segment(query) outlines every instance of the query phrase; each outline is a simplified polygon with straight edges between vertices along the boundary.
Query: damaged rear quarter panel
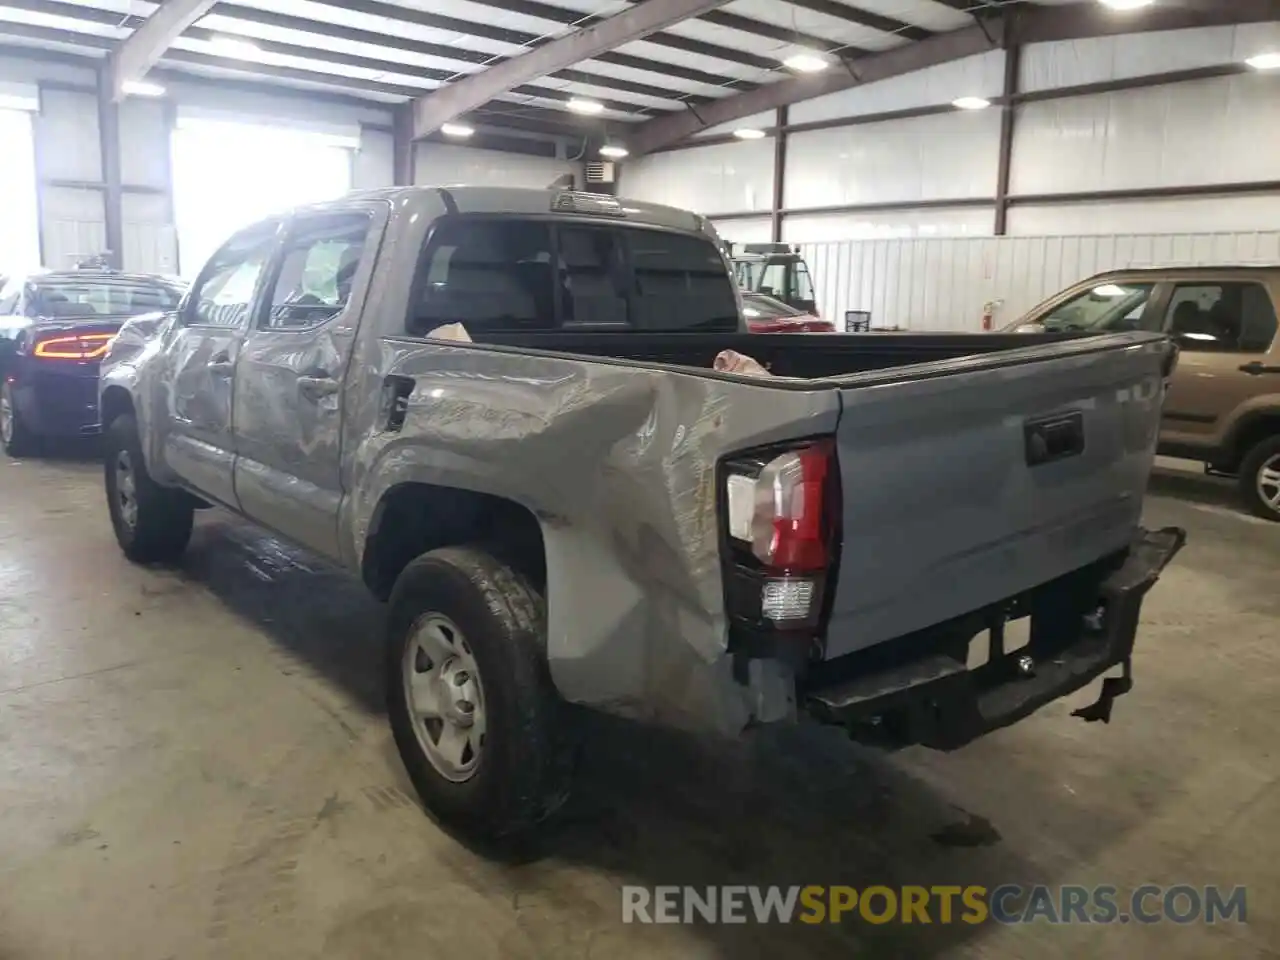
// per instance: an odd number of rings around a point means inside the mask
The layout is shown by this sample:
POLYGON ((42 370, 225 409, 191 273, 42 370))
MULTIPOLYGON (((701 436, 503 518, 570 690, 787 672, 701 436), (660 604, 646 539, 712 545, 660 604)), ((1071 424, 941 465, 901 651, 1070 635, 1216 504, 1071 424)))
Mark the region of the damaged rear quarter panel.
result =
POLYGON ((358 422, 345 425, 359 446, 350 459, 349 496, 343 520, 350 558, 362 557, 371 518, 383 494, 401 483, 423 482, 493 494, 521 503, 539 519, 547 554, 548 656, 552 677, 564 698, 615 712, 690 727, 736 732, 750 717, 746 691, 730 681, 719 547, 716 468, 722 455, 754 446, 835 431, 839 400, 835 390, 779 389, 748 378, 686 373, 673 369, 388 338, 377 343, 382 356, 365 358, 371 367, 415 381, 401 431, 383 431, 373 391, 366 388, 358 422))

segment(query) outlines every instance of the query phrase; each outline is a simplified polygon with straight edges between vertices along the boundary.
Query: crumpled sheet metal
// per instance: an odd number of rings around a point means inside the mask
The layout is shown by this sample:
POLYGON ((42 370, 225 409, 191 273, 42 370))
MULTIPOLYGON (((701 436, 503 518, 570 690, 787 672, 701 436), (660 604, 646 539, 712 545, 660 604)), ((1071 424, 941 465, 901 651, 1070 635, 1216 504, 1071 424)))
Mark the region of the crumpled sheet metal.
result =
POLYGON ((835 391, 774 390, 745 379, 708 377, 615 364, 387 339, 370 365, 415 381, 402 430, 392 434, 352 425, 354 436, 364 437, 353 459, 348 510, 344 511, 351 557, 362 557, 370 520, 381 497, 399 483, 424 481, 507 497, 530 508, 541 524, 548 559, 548 654, 552 677, 565 698, 621 714, 734 734, 761 710, 778 709, 772 694, 762 706, 757 691, 739 686, 730 676, 717 523, 717 463, 725 454, 751 447, 834 430, 839 406, 835 391))

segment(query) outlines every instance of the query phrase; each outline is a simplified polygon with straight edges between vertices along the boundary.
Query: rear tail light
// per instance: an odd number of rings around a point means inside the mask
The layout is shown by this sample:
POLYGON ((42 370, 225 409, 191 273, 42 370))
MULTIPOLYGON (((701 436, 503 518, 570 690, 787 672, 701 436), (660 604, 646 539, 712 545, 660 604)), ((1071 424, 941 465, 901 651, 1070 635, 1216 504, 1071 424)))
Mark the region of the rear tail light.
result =
POLYGON ((748 591, 734 591, 740 598, 752 593, 750 618, 758 601, 758 616, 776 626, 789 627, 816 624, 821 609, 825 579, 833 559, 835 532, 832 498, 834 473, 834 442, 826 438, 790 449, 735 459, 727 467, 725 498, 729 538, 743 562, 737 565, 738 577, 750 577, 754 586, 748 591))
POLYGON ((44 359, 89 360, 101 358, 107 351, 115 334, 96 334, 62 335, 44 338, 36 341, 33 351, 35 357, 44 359))

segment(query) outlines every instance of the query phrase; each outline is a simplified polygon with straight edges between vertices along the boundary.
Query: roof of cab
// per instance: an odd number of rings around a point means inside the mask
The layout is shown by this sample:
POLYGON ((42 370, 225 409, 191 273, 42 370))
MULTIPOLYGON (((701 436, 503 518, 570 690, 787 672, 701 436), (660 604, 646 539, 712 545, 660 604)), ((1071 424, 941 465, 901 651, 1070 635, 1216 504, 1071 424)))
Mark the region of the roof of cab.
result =
POLYGON ((447 207, 455 207, 459 213, 506 213, 532 215, 553 213, 552 199, 565 193, 598 201, 617 200, 624 214, 620 221, 694 232, 705 232, 710 226, 704 217, 682 209, 656 204, 556 188, 530 188, 463 185, 442 186, 405 186, 362 191, 347 194, 343 199, 380 199, 407 207, 410 213, 424 212, 423 208, 434 208, 443 198, 447 207))

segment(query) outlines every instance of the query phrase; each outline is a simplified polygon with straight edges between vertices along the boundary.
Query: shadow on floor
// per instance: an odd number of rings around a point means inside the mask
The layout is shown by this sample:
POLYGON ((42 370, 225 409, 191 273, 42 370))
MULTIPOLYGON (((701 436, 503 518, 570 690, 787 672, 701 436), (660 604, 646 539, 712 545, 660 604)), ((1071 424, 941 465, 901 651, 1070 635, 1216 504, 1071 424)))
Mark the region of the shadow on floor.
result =
MULTIPOLYGON (((807 727, 758 731, 740 741, 715 743, 585 713, 583 762, 574 797, 556 825, 529 848, 478 874, 473 862, 458 860, 468 882, 531 907, 549 898, 548 912, 583 917, 584 926, 613 926, 621 914, 621 894, 605 906, 566 894, 564 881, 550 887, 538 880, 542 869, 579 864, 620 884, 695 886, 738 884, 887 886, 1052 883, 1080 857, 1114 842, 1151 812, 1127 807, 1104 819, 1056 790, 1054 758, 1002 747, 995 737, 930 766, 990 764, 976 802, 995 823, 946 796, 918 774, 919 753, 890 757, 851 745, 838 730, 807 727), (1000 818, 1030 808, 1049 833, 1053 854, 1015 848, 1002 840, 1000 818)), ((383 608, 350 576, 241 522, 212 514, 202 521, 184 566, 185 576, 206 586, 231 609, 255 624, 284 652, 320 672, 371 714, 381 713, 383 608)), ((875 924, 847 919, 842 925, 701 925, 694 928, 713 956, 728 958, 791 956, 931 957, 979 935, 982 928, 963 923, 921 925, 875 924)), ((397 759, 387 755, 392 775, 403 780, 397 759)))
POLYGON ((1235 480, 1210 476, 1200 472, 1157 466, 1153 471, 1149 480, 1148 491, 1153 494, 1174 497, 1187 501, 1227 507, 1236 510, 1244 510, 1235 480))

